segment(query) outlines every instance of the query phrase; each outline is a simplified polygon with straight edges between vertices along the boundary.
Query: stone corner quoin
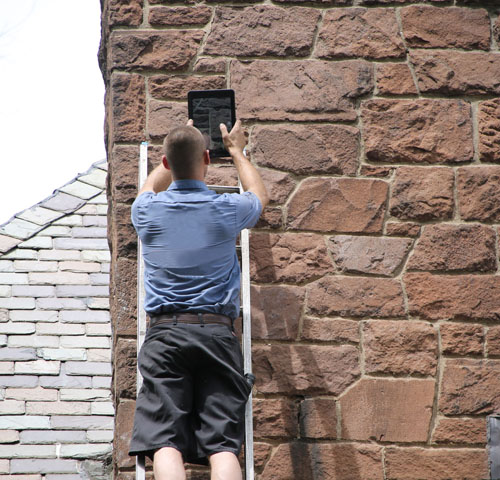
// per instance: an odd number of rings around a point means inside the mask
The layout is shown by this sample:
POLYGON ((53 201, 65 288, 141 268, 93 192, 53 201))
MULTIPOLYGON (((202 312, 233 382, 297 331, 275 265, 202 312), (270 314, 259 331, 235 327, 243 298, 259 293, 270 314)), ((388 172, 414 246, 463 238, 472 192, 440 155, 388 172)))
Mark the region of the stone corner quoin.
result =
MULTIPOLYGON (((100 60, 107 86, 106 137, 110 163, 109 182, 111 259, 110 309, 115 338, 116 413, 121 425, 115 433, 114 462, 118 478, 127 479, 133 466, 126 452, 135 400, 136 258, 137 240, 129 220, 130 206, 137 192, 137 160, 140 141, 149 140, 152 167, 160 162, 162 140, 169 130, 187 120, 187 92, 192 89, 234 88, 238 115, 249 132, 249 158, 259 168, 272 200, 251 234, 251 256, 254 390, 255 466, 259 480, 312 479, 383 479, 392 480, 488 478, 486 416, 499 410, 500 308, 499 254, 500 186, 500 23, 494 0, 278 0, 273 3, 208 1, 201 4, 187 2, 103 0, 103 33, 100 60)), ((208 177, 211 183, 236 184, 235 170, 229 165, 211 165, 208 177)), ((76 291, 84 277, 70 276, 75 285, 57 285, 58 292, 76 291)), ((0 233, 0 248, 12 248, 22 241, 0 233)), ((32 271, 27 278, 41 288, 49 277, 32 271)), ((22 217, 12 228, 27 228, 22 217)))

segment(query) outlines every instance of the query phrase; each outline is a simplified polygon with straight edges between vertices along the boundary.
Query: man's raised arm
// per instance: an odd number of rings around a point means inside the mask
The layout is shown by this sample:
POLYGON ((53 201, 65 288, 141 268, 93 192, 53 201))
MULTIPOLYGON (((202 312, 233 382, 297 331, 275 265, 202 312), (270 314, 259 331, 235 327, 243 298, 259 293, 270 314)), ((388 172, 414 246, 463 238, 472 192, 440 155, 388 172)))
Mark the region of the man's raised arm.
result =
POLYGON ((241 125, 241 121, 237 120, 232 130, 228 133, 226 126, 221 123, 220 128, 224 144, 230 154, 237 169, 240 180, 244 191, 252 191, 259 199, 264 210, 269 201, 267 190, 259 173, 249 160, 244 155, 243 150, 246 146, 247 140, 245 133, 241 125))

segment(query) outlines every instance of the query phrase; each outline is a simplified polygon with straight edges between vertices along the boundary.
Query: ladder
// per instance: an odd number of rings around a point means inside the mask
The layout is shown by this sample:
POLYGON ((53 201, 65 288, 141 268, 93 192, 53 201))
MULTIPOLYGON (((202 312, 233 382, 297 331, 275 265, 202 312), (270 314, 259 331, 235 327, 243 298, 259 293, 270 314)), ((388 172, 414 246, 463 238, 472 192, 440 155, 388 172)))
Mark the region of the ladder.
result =
MULTIPOLYGON (((249 233, 247 228, 240 232, 241 266, 241 296, 242 318, 242 348, 244 364, 244 374, 252 374, 251 343, 251 310, 250 287, 249 242, 249 233)), ((145 295, 144 286, 144 264, 142 256, 142 247, 140 239, 138 239, 137 310, 137 355, 142 347, 146 332, 146 313, 143 307, 145 295)), ((245 409, 245 433, 244 442, 245 464, 245 480, 254 480, 253 424, 252 396, 250 393, 245 409)), ((143 185, 147 177, 148 151, 148 142, 142 142, 140 148, 139 171, 139 186, 143 185)), ((238 186, 216 186, 210 185, 207 187, 219 193, 242 193, 243 189, 240 181, 238 186)), ((145 480, 145 456, 139 454, 136 458, 136 480, 145 480)), ((137 396, 142 386, 143 380, 137 365, 137 396)))

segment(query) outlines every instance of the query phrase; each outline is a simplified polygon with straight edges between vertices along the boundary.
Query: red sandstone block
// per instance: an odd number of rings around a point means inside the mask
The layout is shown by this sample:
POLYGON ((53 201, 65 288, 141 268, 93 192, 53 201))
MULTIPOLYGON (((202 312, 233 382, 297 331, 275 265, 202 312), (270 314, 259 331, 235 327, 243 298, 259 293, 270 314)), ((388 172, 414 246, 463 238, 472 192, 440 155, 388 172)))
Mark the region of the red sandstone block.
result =
POLYGON ((251 312, 252 316, 252 337, 256 339, 264 339, 295 340, 298 334, 299 324, 305 296, 305 290, 299 287, 289 286, 252 286, 251 292, 252 304, 251 312), (280 308, 276 308, 278 304, 280 308))
POLYGON ((151 137, 157 139, 163 140, 168 133, 170 129, 187 124, 186 123, 188 118, 187 103, 161 101, 157 100, 150 100, 149 105, 149 109, 148 130, 151 137))
POLYGON ((495 247, 496 239, 495 231, 490 227, 482 225, 431 224, 423 227, 423 231, 407 264, 407 270, 416 270, 449 272, 458 271, 480 272, 496 271, 496 251, 495 247))
POLYGON ((434 50, 436 51, 414 51, 410 53, 410 60, 413 64, 420 91, 424 93, 436 93, 448 95, 500 94, 500 84, 497 80, 500 76, 500 53, 445 51, 434 50))
POLYGON ((390 321, 377 320, 364 322, 363 329, 363 343, 365 355, 365 372, 369 374, 381 373, 394 375, 403 374, 409 375, 413 374, 432 375, 436 374, 438 347, 437 331, 428 322, 390 321))
POLYGON ((386 204, 388 184, 382 180, 343 178, 308 178, 302 182, 289 203, 287 223, 291 229, 304 229, 325 232, 373 233, 382 231, 386 204))
POLYGON ((354 175, 358 166, 359 144, 359 130, 354 127, 339 125, 302 125, 286 124, 275 126, 276 125, 257 126, 253 129, 251 138, 252 148, 252 158, 260 165, 290 172, 300 175, 310 175, 320 173, 325 173, 347 175, 354 175))
POLYGON ((372 440, 388 442, 426 442, 432 410, 435 384, 434 380, 425 379, 399 380, 365 378, 361 380, 344 394, 340 399, 341 423, 341 438, 352 440, 372 440))
POLYGON ((500 326, 492 326, 488 328, 486 336, 487 347, 486 349, 489 356, 500 356, 500 326))
POLYGON ((388 167, 375 165, 361 164, 360 174, 361 176, 374 177, 387 177, 391 175, 394 169, 393 167, 388 167))
POLYGON ((383 58, 397 58, 405 56, 405 48, 399 30, 394 9, 339 8, 326 11, 319 34, 316 55, 321 58, 332 58, 361 57, 378 59, 383 58))
POLYGON ((151 96, 159 100, 174 99, 187 101, 187 96, 189 90, 203 90, 222 89, 226 87, 226 80, 224 76, 205 76, 203 77, 197 76, 177 75, 169 76, 159 75, 148 78, 148 86, 151 96))
POLYGON ((124 399, 136 400, 136 378, 137 356, 137 343, 135 339, 117 337, 114 341, 113 350, 114 366, 113 393, 115 401, 120 401, 124 399))
POLYGON ((412 76, 408 66, 406 63, 382 63, 376 65, 376 79, 378 92, 383 95, 409 95, 418 93, 412 76))
POLYGON ((500 98, 479 102, 478 111, 479 143, 479 150, 480 160, 484 162, 500 162, 500 98))
POLYGON ((272 345, 254 345, 253 350, 254 371, 256 376, 256 388, 259 393, 284 393, 288 395, 339 394, 355 381, 360 375, 358 360, 358 351, 356 347, 349 345, 338 346, 296 345, 276 344, 272 345))
POLYGON ((135 146, 115 145, 109 160, 109 169, 112 173, 109 177, 111 181, 111 192, 107 193, 111 195, 112 202, 123 203, 131 204, 137 195, 138 168, 139 146, 135 146))
POLYGON ((381 447, 374 445, 347 443, 340 444, 332 443, 310 443, 295 442, 279 445, 264 469, 261 480, 327 480, 358 480, 362 479, 379 480, 384 480, 381 447))
POLYGON ((330 62, 315 60, 287 61, 257 60, 250 62, 231 61, 231 88, 239 92, 238 109, 239 118, 243 120, 314 121, 354 120, 358 117, 354 106, 357 97, 370 93, 373 89, 373 67, 370 63, 360 60, 336 62, 330 62))
POLYGON ((467 355, 469 354, 478 355, 482 355, 483 351, 484 335, 483 325, 475 324, 454 323, 450 322, 448 323, 441 323, 440 328, 442 351, 445 354, 467 355))
POLYGON ((453 187, 454 183, 454 173, 452 169, 447 167, 409 167, 403 166, 397 168, 392 190, 392 194, 389 205, 391 215, 404 220, 412 220, 423 221, 437 219, 443 220, 452 218, 454 205, 453 187))
POLYGON ((429 273, 407 273, 403 278, 408 298, 410 314, 427 320, 470 320, 474 321, 481 320, 491 320, 498 321, 500 309, 500 277, 495 275, 433 275, 429 273))
POLYGON ((121 26, 138 26, 142 23, 143 13, 143 0, 108 0, 104 5, 103 19, 108 18, 108 24, 110 27, 121 26))
POLYGON ((417 237, 420 233, 421 228, 419 224, 412 222, 386 222, 386 230, 385 234, 389 236, 400 236, 417 237))
POLYGON ((271 229, 277 230, 283 228, 283 212, 281 207, 273 207, 267 206, 264 211, 261 215, 256 225, 256 228, 271 229))
POLYGON ((250 260, 251 276, 254 281, 267 283, 276 282, 286 282, 298 284, 325 274, 333 270, 323 238, 319 235, 309 233, 287 234, 275 234, 253 233, 251 238, 250 253, 250 260))
MULTIPOLYGON (((113 321, 113 331, 116 336, 136 335, 137 331, 136 316, 137 294, 137 266, 136 259, 119 258, 112 263, 111 270, 110 293, 110 309, 113 313, 112 317, 113 321), (125 304, 129 308, 123 308, 125 304)), ((116 232, 112 231, 111 234, 116 236, 116 232)))
POLYGON ((296 183, 288 173, 276 171, 277 170, 269 170, 261 168, 257 168, 259 172, 269 195, 270 204, 281 204, 285 203, 288 197, 295 188, 296 183))
POLYGON ((405 258, 413 242, 409 239, 352 235, 336 235, 329 238, 328 246, 334 263, 339 273, 348 273, 361 274, 365 273, 386 276, 392 276, 399 267, 405 258))
POLYGON ((432 434, 432 442, 439 444, 467 444, 471 445, 476 444, 486 444, 487 439, 486 436, 487 427, 485 418, 440 418, 432 434))
POLYGON ((200 57, 202 58, 198 58, 193 68, 193 72, 198 73, 225 73, 226 69, 226 60, 223 58, 206 58, 200 57))
POLYGON ((424 6, 419 5, 407 7, 401 10, 401 18, 403 30, 407 45, 411 47, 432 48, 456 48, 489 50, 490 44, 490 22, 487 10, 482 9, 424 6))
POLYGON ((145 90, 144 77, 137 75, 131 75, 119 73, 113 73, 111 77, 111 102, 110 135, 112 140, 116 142, 141 142, 145 137, 145 90))
POLYGON ((500 360, 453 359, 446 359, 439 397, 439 411, 446 415, 479 415, 497 412, 500 407, 500 377, 498 373, 500 366, 500 360))
POLYGON ((132 432, 135 408, 135 401, 120 401, 116 408, 116 416, 114 438, 116 443, 114 450, 114 460, 116 463, 118 469, 121 469, 135 466, 135 457, 128 456, 128 450, 132 432))
POLYGON ((319 318, 305 317, 303 323, 301 339, 312 341, 321 341, 342 343, 349 342, 359 342, 359 323, 356 321, 337 318, 319 318))
POLYGON ((239 56, 309 56, 313 43, 316 26, 320 16, 320 11, 301 7, 282 8, 270 5, 260 5, 243 8, 223 7, 216 7, 211 29, 202 53, 216 55, 239 56))
POLYGON ((260 438, 265 437, 271 438, 276 437, 296 437, 298 432, 297 418, 298 414, 298 407, 292 400, 284 398, 274 399, 256 399, 253 400, 253 418, 255 435, 260 438))
POLYGON ((254 465, 257 472, 260 472, 269 458, 273 447, 271 444, 260 442, 254 442, 254 465))
POLYGON ((399 281, 393 279, 346 276, 327 276, 308 285, 308 309, 312 314, 317 315, 384 318, 393 317, 403 317, 405 313, 402 288, 399 281))
POLYGON ((471 109, 470 104, 461 100, 435 99, 401 100, 375 99, 362 102, 363 134, 366 158, 370 161, 389 163, 422 163, 431 164, 448 162, 457 163, 469 161, 473 159, 473 142, 471 109), (446 130, 446 136, 438 133, 446 130))
POLYGON ((149 24, 155 26, 173 26, 196 25, 204 25, 209 21, 212 15, 212 8, 201 5, 199 6, 186 7, 182 6, 170 7, 163 7, 163 6, 151 8, 149 12, 149 24))
POLYGON ((489 477, 487 452, 483 449, 433 449, 417 447, 410 448, 388 447, 385 452, 386 480, 406 480, 425 479, 440 480, 459 479, 482 480, 489 477))
POLYGON ((500 219, 500 166, 480 166, 478 167, 464 167, 458 169, 457 182, 457 189, 459 209, 462 220, 475 220, 489 222, 498 222, 500 219))
POLYGON ((202 30, 168 30, 164 31, 144 32, 129 31, 113 32, 110 37, 111 68, 140 71, 153 69, 157 70, 178 71, 186 69, 196 54, 204 34, 202 30))
POLYGON ((306 438, 324 439, 325 438, 335 439, 337 437, 336 428, 337 420, 335 400, 327 398, 309 398, 302 401, 300 405, 300 413, 299 420, 301 437, 306 438))
POLYGON ((121 259, 131 259, 136 262, 137 248, 137 235, 130 219, 130 211, 131 205, 119 203, 114 206, 110 213, 109 219, 111 224, 108 234, 109 238, 108 242, 112 251, 112 260, 121 259))

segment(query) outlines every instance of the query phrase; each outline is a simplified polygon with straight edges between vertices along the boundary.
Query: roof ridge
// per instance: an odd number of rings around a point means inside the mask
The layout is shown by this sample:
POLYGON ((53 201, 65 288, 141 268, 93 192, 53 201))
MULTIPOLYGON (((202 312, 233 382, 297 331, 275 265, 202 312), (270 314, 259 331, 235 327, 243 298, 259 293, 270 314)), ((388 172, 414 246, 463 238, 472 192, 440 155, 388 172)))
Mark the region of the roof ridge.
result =
POLYGON ((79 174, 71 180, 56 190, 42 201, 13 215, 8 221, 0 225, 0 256, 4 255, 24 241, 28 240, 49 226, 56 220, 73 213, 92 199, 101 194, 106 188, 107 159, 103 159, 93 163, 85 172, 79 174))

